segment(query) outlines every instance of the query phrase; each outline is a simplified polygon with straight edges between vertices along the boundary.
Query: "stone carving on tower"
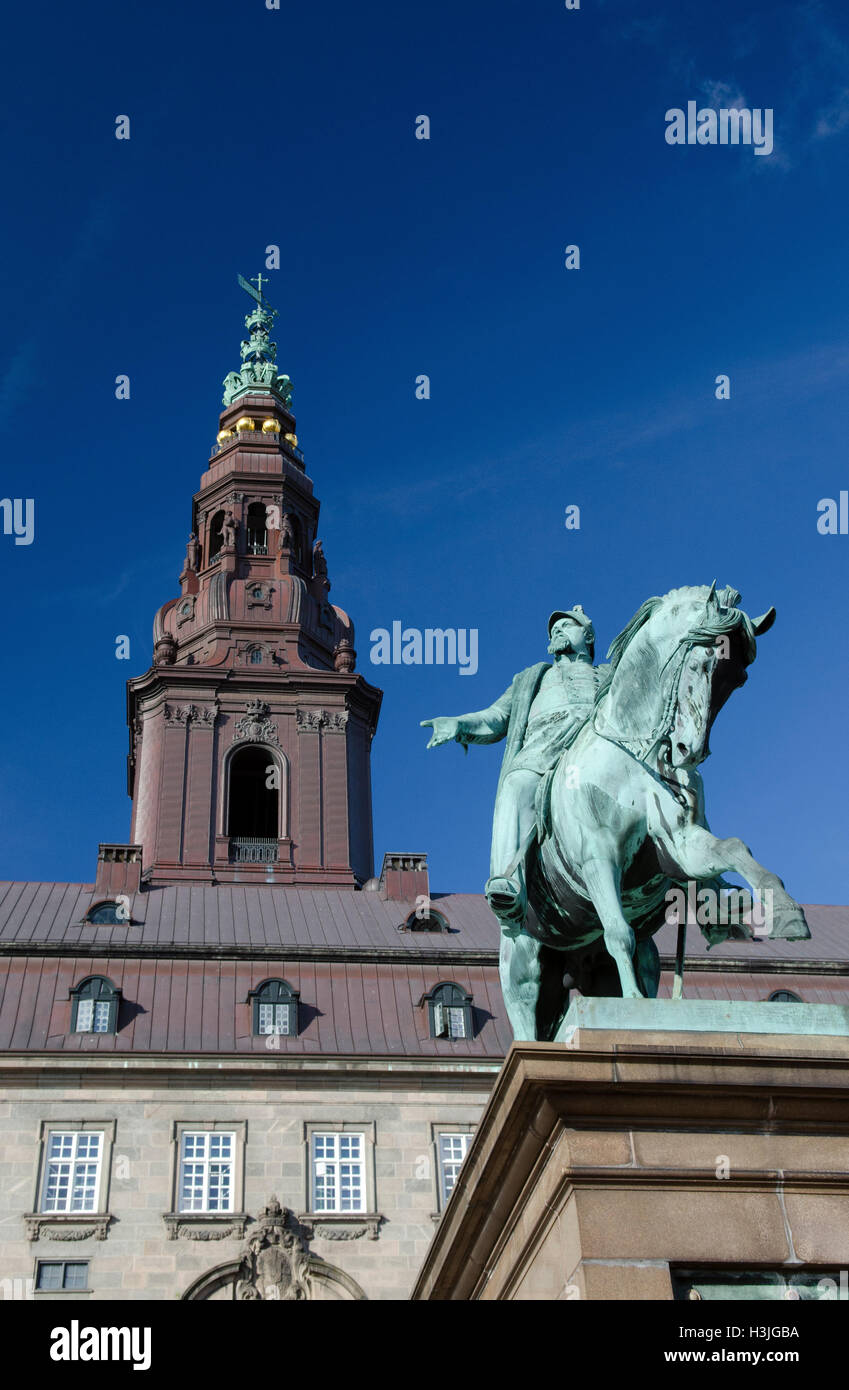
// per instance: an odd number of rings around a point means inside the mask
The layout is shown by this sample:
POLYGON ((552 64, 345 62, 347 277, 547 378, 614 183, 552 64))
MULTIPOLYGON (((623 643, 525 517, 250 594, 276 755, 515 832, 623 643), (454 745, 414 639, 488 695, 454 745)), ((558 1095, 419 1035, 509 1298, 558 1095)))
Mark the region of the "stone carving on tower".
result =
POLYGON ((262 742, 279 744, 278 730, 274 722, 269 717, 269 705, 259 700, 248 703, 246 714, 237 721, 234 736, 234 741, 243 740, 250 742, 262 742))

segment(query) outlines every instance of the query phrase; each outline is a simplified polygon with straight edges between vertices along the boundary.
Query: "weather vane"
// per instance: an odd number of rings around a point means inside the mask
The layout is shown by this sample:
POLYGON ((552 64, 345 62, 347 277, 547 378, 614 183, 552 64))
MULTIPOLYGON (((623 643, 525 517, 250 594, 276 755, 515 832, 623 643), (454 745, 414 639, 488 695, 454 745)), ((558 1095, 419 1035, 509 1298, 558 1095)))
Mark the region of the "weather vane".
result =
POLYGON ((256 288, 252 280, 247 280, 238 273, 237 278, 239 286, 249 294, 266 313, 277 314, 265 301, 262 291, 262 283, 269 283, 271 277, 262 277, 261 271, 254 279, 258 282, 256 288))

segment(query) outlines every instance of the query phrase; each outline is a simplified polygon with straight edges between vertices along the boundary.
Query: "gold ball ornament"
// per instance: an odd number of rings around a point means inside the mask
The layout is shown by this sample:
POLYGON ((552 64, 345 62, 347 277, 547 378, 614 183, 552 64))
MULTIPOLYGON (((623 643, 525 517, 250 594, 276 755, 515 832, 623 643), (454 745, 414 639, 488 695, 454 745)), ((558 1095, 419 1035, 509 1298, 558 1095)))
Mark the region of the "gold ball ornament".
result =
POLYGON ((298 440, 297 436, 293 433, 287 433, 284 437, 287 442, 294 447, 298 447, 298 440))
POLYGON ((228 429, 222 429, 217 435, 217 441, 219 445, 223 445, 234 438, 234 432, 228 429))
POLYGON ((235 428, 237 432, 252 432, 256 429, 255 422, 249 417, 242 417, 237 420, 235 428))
POLYGON ((279 434, 280 430, 279 422, 272 418, 268 418, 263 421, 262 428, 262 432, 266 434, 279 434))

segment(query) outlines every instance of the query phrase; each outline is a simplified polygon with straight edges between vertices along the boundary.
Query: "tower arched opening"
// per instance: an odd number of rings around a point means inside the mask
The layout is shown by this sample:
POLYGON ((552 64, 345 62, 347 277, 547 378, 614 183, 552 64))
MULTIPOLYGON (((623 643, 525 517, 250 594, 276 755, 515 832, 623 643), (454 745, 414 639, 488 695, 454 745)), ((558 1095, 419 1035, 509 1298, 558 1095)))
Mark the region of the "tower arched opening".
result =
POLYGON ((232 758, 229 771, 228 808, 228 833, 230 837, 270 840, 277 841, 279 824, 280 770, 272 754, 266 748, 251 746, 239 750, 232 758))

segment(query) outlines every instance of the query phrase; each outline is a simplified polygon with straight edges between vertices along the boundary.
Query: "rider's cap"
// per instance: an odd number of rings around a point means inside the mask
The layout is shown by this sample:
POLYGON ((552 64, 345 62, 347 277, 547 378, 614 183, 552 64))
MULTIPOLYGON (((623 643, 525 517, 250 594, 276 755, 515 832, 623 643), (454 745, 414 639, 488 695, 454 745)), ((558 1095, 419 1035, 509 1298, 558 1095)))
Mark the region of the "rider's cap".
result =
POLYGON ((594 635, 593 626, 591 621, 580 605, 575 605, 572 609, 563 611, 561 610, 554 611, 550 616, 548 622, 548 633, 551 637, 551 631, 555 622, 565 617, 571 618, 577 622, 586 629, 589 629, 588 636, 591 639, 594 635))

